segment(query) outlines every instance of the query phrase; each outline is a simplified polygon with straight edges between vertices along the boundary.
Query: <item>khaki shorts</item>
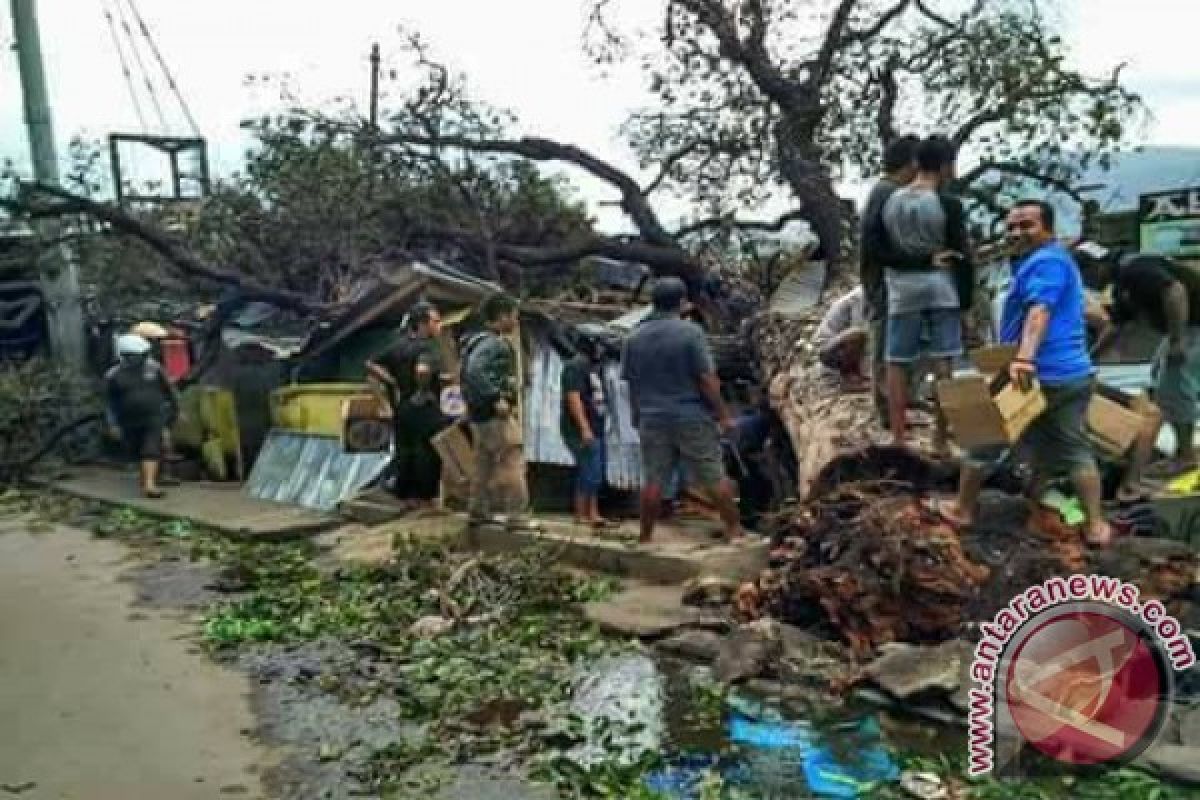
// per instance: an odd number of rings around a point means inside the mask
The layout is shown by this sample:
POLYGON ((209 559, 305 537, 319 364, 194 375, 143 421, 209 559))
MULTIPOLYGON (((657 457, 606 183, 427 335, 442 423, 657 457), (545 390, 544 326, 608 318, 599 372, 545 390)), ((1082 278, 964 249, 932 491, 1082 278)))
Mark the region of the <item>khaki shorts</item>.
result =
POLYGON ((714 420, 643 419, 639 428, 641 451, 643 486, 666 487, 677 466, 682 465, 690 481, 702 488, 713 488, 725 478, 723 458, 719 430, 714 420))

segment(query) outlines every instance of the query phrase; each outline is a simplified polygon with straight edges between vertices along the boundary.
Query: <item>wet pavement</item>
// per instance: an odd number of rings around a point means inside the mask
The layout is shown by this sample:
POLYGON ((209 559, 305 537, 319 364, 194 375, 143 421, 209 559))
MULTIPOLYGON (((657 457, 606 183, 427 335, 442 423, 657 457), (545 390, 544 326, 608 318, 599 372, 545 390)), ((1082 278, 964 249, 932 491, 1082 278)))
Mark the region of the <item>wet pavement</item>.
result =
POLYGON ((118 544, 94 539, 89 533, 68 529, 30 535, 19 521, 0 520, 0 681, 0 784, 8 794, 29 800, 125 800, 136 797, 187 800, 265 796, 257 773, 273 756, 246 735, 255 725, 245 678, 214 663, 192 642, 196 626, 178 615, 134 607, 135 592, 117 576, 126 569, 129 550, 118 544))

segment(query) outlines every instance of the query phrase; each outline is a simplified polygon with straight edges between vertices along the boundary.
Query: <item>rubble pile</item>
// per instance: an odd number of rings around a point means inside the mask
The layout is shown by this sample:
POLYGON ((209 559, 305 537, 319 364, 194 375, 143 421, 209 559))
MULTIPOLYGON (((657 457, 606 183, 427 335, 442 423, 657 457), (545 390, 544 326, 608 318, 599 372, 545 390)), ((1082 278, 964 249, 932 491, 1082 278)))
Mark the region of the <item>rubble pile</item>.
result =
POLYGON ((773 613, 782 620, 806 627, 821 621, 849 643, 856 656, 864 657, 883 644, 898 641, 920 642, 941 641, 960 635, 969 606, 992 571, 968 558, 955 531, 926 512, 913 496, 897 492, 897 486, 882 482, 843 485, 807 507, 795 517, 784 543, 792 552, 781 576, 781 589, 773 613), (813 619, 817 610, 825 619, 813 619))
POLYGON ((990 619, 1022 591, 1055 575, 1068 575, 1086 571, 1089 565, 1080 532, 1064 523, 1058 513, 1042 508, 1031 509, 1031 505, 1025 497, 990 490, 982 496, 975 525, 961 536, 963 548, 970 559, 989 568, 992 574, 984 590, 975 597, 966 609, 967 620, 977 622, 990 619))
POLYGON ((1118 539, 1113 548, 1097 555, 1094 566, 1096 572, 1126 581, 1138 587, 1142 600, 1156 599, 1164 603, 1170 613, 1182 622, 1186 629, 1194 630, 1200 627, 1200 611, 1192 601, 1192 586, 1200 572, 1200 555, 1185 543, 1171 540, 1135 537, 1118 539))

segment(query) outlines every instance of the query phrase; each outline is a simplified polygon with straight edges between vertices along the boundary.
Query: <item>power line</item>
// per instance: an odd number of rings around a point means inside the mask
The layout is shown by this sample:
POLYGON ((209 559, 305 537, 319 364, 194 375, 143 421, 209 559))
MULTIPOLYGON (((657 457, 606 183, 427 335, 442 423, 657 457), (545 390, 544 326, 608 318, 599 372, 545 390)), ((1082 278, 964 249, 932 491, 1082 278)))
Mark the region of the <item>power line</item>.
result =
POLYGON ((153 38, 145 21, 133 0, 126 0, 127 3, 164 75, 170 88, 174 94, 191 129, 195 136, 200 137, 200 130, 194 119, 186 102, 178 88, 177 84, 166 62, 153 38))
POLYGON ((116 8, 139 70, 144 81, 158 118, 162 132, 166 134, 169 130, 162 108, 137 44, 137 42, 120 1, 114 0, 116 8))
POLYGON ((120 41, 114 18, 105 0, 101 0, 104 15, 107 21, 111 36, 120 61, 121 67, 135 112, 142 130, 149 131, 141 106, 126 55, 120 41))

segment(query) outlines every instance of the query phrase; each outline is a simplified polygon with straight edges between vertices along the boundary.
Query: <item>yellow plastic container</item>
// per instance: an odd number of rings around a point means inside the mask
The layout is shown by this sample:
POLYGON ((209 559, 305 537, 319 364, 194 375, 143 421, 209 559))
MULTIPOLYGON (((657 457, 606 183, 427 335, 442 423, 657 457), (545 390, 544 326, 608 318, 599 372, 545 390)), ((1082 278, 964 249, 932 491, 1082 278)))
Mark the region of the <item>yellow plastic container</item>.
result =
POLYGON ((296 432, 340 437, 342 433, 344 404, 350 399, 374 394, 366 383, 332 383, 328 384, 299 384, 280 388, 271 393, 270 410, 272 423, 276 427, 296 432))
POLYGON ((236 474, 231 477, 238 478, 244 477, 239 427, 234 396, 230 390, 209 386, 193 386, 183 391, 180 399, 181 413, 171 432, 175 442, 187 449, 203 454, 211 475, 219 480, 227 479, 226 460, 232 460, 236 474))

